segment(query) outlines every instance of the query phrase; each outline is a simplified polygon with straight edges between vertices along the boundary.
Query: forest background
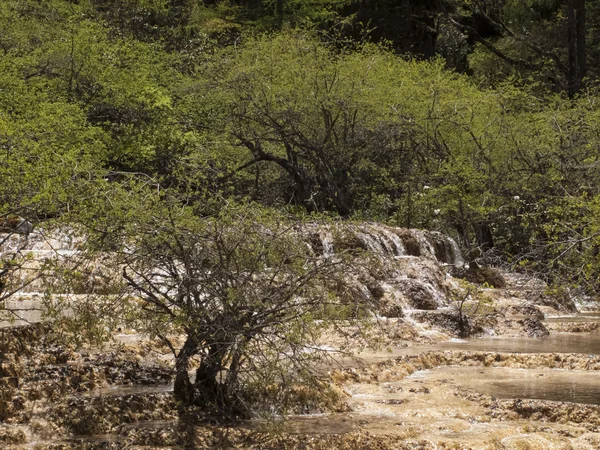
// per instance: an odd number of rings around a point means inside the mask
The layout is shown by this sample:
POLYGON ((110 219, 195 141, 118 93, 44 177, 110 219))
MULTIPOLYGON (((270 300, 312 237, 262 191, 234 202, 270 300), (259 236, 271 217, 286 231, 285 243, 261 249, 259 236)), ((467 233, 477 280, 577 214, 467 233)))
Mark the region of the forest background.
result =
MULTIPOLYGON (((587 295, 597 292, 600 270, 600 5, 586 0, 100 0, 7 0, 0 3, 0 216, 5 224, 19 216, 36 225, 84 227, 91 246, 107 250, 141 238, 147 255, 155 255, 182 227, 207 237, 206 223, 225 224, 252 234, 251 222, 274 228, 289 217, 309 221, 336 220, 375 221, 397 226, 438 230, 457 238, 470 261, 478 258, 542 276, 557 289, 574 288, 587 295)), ((265 242, 251 240, 245 264, 254 264, 265 242)), ((0 278, 8 279, 16 263, 7 259, 0 268, 0 278)), ((301 278, 306 269, 300 264, 288 273, 301 278)), ((0 301, 12 292, 0 289, 0 301)))
POLYGON ((473 258, 490 249, 499 260, 544 274, 551 280, 595 289, 600 268, 598 78, 600 50, 600 12, 596 3, 577 0, 437 0, 425 1, 347 0, 205 1, 181 0, 7 0, 0 5, 0 217, 21 216, 34 223, 62 218, 86 208, 88 217, 111 214, 92 212, 97 198, 119 185, 148 180, 209 215, 223 199, 249 201, 297 215, 320 213, 346 219, 381 221, 398 226, 436 229, 456 237, 473 258))

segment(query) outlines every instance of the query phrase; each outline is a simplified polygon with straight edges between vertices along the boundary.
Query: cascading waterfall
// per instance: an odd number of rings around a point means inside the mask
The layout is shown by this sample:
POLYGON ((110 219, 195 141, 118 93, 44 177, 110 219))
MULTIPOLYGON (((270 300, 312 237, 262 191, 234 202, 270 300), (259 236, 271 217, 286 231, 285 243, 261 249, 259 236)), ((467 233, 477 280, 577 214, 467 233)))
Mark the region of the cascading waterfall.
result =
POLYGON ((391 253, 396 256, 401 256, 405 255, 405 249, 403 244, 401 240, 398 235, 387 229, 379 226, 378 230, 381 234, 383 243, 385 241, 391 253))
POLYGON ((83 241, 82 237, 77 237, 72 230, 66 230, 62 229, 49 232, 43 231, 34 231, 27 236, 20 234, 14 233, 10 235, 4 234, 0 234, 0 257, 3 253, 18 252, 16 251, 32 254, 35 258, 38 254, 42 256, 71 255, 77 253, 77 248, 83 241))
POLYGON ((358 231, 354 231, 355 235, 365 244, 367 249, 372 252, 376 254, 385 254, 385 248, 369 234, 364 232, 358 231))
POLYGON ((453 251, 452 254, 453 258, 453 262, 452 264, 456 266, 462 266, 466 263, 465 262, 462 256, 462 253, 456 241, 450 237, 446 236, 445 236, 449 243, 453 251))
POLYGON ((322 245, 323 253, 324 256, 330 256, 334 254, 333 243, 333 237, 331 233, 327 231, 325 231, 319 234, 322 245))
POLYGON ((318 253, 330 256, 340 249, 340 240, 357 242, 357 249, 362 249, 377 255, 390 257, 399 256, 419 256, 436 260, 441 263, 453 265, 463 265, 464 261, 459 248, 455 240, 441 233, 422 230, 400 228, 377 224, 349 225, 338 224, 334 225, 325 225, 317 230, 313 235, 318 235, 319 242, 321 249, 318 253))
MULTIPOLYGON (((315 255, 330 257, 337 253, 348 252, 354 257, 361 258, 361 252, 377 257, 380 262, 377 269, 373 262, 357 264, 349 270, 346 277, 357 302, 371 303, 377 313, 378 308, 386 309, 390 317, 399 317, 403 309, 435 309, 448 305, 446 277, 441 265, 463 265, 463 259, 457 244, 453 239, 438 232, 402 228, 372 223, 336 223, 327 225, 313 224, 299 228, 298 232, 315 255)), ((15 234, 7 239, 0 249, 0 256, 16 252, 30 257, 26 266, 33 270, 39 267, 39 263, 47 258, 69 258, 76 255, 83 239, 67 228, 48 232, 35 230, 27 237, 15 234)), ((21 294, 43 291, 43 287, 36 282, 23 288, 21 294)), ((21 271, 23 278, 27 276, 26 271, 21 271)), ((95 270, 89 274, 94 277, 95 270)), ((90 280, 90 286, 96 284, 90 280)))
POLYGON ((372 223, 358 224, 337 223, 329 225, 312 225, 309 230, 307 240, 316 254, 330 256, 347 251, 360 251, 378 257, 385 270, 377 275, 377 269, 365 271, 373 273, 348 273, 347 277, 358 302, 371 302, 374 308, 384 315, 393 314, 389 317, 399 317, 400 311, 405 309, 430 310, 445 307, 451 304, 447 294, 451 288, 447 283, 443 265, 462 265, 464 262, 459 247, 453 239, 441 233, 423 230, 407 229, 372 223))

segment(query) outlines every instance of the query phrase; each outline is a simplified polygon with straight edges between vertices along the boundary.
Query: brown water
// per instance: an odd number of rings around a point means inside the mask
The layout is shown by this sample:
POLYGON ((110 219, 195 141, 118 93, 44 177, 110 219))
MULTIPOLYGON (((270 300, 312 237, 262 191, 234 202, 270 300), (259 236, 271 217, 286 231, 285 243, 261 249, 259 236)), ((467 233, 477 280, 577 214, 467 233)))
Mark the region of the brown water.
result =
MULTIPOLYGON (((422 448, 493 449, 579 449, 598 449, 597 444, 588 442, 587 438, 598 439, 598 433, 584 434, 584 430, 577 424, 562 424, 524 420, 520 418, 497 420, 490 416, 491 411, 478 402, 455 394, 461 391, 469 391, 491 395, 501 391, 512 398, 523 398, 527 395, 541 397, 545 394, 555 400, 598 399, 593 386, 594 376, 587 373, 546 370, 497 369, 481 367, 451 367, 445 366, 426 371, 415 372, 412 376, 379 384, 363 383, 350 384, 347 388, 352 395, 351 404, 362 428, 373 434, 396 435, 404 439, 424 439, 430 443, 422 448), (582 393, 581 387, 585 386, 588 394, 559 397, 550 393, 555 389, 565 389, 569 384, 569 374, 579 381, 573 383, 573 390, 582 393), (536 392, 527 389, 529 379, 530 385, 542 385, 536 392)), ((322 419, 334 429, 335 417, 322 419)))
POLYGON ((596 322, 600 322, 600 312, 594 311, 596 312, 583 312, 573 315, 550 317, 546 318, 543 322, 548 323, 579 323, 596 322))
MULTIPOLYGON (((391 378, 386 382, 349 384, 347 388, 352 397, 351 406, 362 428, 374 434, 399 435, 403 438, 425 439, 432 443, 454 444, 456 448, 487 449, 596 449, 600 448, 600 436, 596 432, 586 434, 579 424, 564 425, 541 422, 516 418, 499 421, 490 417, 490 410, 471 398, 468 393, 482 394, 499 399, 520 399, 563 402, 583 405, 600 405, 600 377, 595 371, 545 369, 524 369, 505 367, 487 367, 483 366, 441 366, 428 370, 418 371, 407 377, 396 379, 391 378)), ((367 362, 377 362, 394 356, 411 355, 434 350, 458 350, 512 353, 571 353, 583 355, 600 355, 600 333, 557 333, 545 338, 491 338, 460 340, 455 339, 439 344, 392 349, 388 352, 366 353, 362 355, 367 362)), ((584 322, 597 321, 600 314, 594 313, 559 319, 555 322, 574 320, 584 322)), ((335 430, 335 417, 322 420, 335 430)), ((583 421, 597 420, 583 415, 583 421)))
MULTIPOLYGON (((407 377, 394 379, 379 383, 359 383, 346 385, 352 411, 348 413, 286 417, 286 421, 280 423, 251 421, 242 427, 262 431, 273 431, 289 435, 314 435, 315 440, 324 439, 328 436, 364 431, 374 436, 391 436, 401 440, 425 440, 429 444, 416 448, 505 449, 549 449, 564 450, 568 448, 596 450, 600 447, 587 439, 600 439, 600 434, 588 432, 578 423, 551 423, 519 418, 492 418, 489 409, 480 402, 458 394, 472 392, 500 398, 511 398, 550 400, 595 405, 600 405, 600 384, 597 372, 586 371, 472 366, 466 367, 442 366, 425 371, 418 371, 407 377)), ((494 338, 463 341, 455 340, 441 344, 394 350, 391 354, 386 352, 373 356, 377 360, 396 354, 418 353, 438 349, 474 350, 543 353, 561 350, 570 353, 597 353, 600 333, 564 333, 541 339, 494 338)), ((123 425, 117 435, 66 438, 61 442, 70 445, 111 443, 118 446, 131 429, 131 435, 165 435, 181 433, 179 421, 161 420, 123 425)), ((141 395, 172 390, 168 385, 149 386, 122 386, 91 391, 80 395, 91 396, 141 395)), ((364 442, 363 448, 375 448, 364 442)))
POLYGON ((344 359, 341 365, 351 367, 358 362, 373 363, 400 356, 415 355, 430 351, 476 351, 500 353, 568 353, 592 355, 600 354, 600 333, 556 333, 544 338, 513 338, 507 337, 489 338, 453 339, 440 343, 428 345, 420 345, 402 348, 391 348, 379 350, 366 350, 356 355, 356 360, 344 359))
POLYGON ((600 354, 600 333, 556 333, 546 337, 540 338, 485 338, 471 339, 463 341, 459 340, 455 340, 435 345, 435 349, 448 350, 465 350, 495 352, 520 353, 566 353, 589 354, 600 354))
POLYGON ((426 371, 415 372, 410 378, 413 383, 423 381, 444 383, 449 386, 473 391, 500 398, 511 399, 523 398, 600 405, 600 377, 597 373, 571 370, 533 369, 519 369, 499 367, 461 367, 445 366, 426 371))
POLYGON ((269 421, 255 420, 247 421, 241 425, 249 429, 261 431, 261 430, 270 431, 276 430, 288 434, 301 434, 319 435, 342 434, 348 433, 356 429, 360 426, 360 419, 354 415, 349 413, 337 413, 333 414, 320 414, 297 416, 286 416, 285 421, 269 421))

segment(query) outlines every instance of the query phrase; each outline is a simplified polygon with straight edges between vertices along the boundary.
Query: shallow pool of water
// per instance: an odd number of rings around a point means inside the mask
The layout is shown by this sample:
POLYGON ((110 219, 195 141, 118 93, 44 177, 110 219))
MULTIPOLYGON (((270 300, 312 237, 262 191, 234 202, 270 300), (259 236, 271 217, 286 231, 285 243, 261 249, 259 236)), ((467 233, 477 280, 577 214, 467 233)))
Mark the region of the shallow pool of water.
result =
POLYGON ((543 322, 548 323, 587 323, 600 322, 600 312, 595 311, 593 312, 582 312, 577 314, 571 315, 551 317, 546 318, 543 322))
POLYGON ((494 352, 519 353, 566 353, 589 354, 600 354, 600 333, 557 333, 541 338, 481 338, 462 341, 455 340, 455 341, 442 343, 435 345, 435 349, 450 350, 464 350, 494 352))
POLYGON ((518 369, 499 367, 459 367, 447 366, 414 373, 412 379, 418 379, 424 382, 439 382, 500 398, 521 399, 534 399, 600 405, 600 388, 599 377, 597 373, 571 370, 533 369, 518 369))
MULTIPOLYGON (((430 351, 473 351, 507 353, 567 353, 595 355, 600 353, 600 333, 556 333, 544 338, 509 338, 505 337, 491 338, 453 339, 445 342, 428 345, 420 345, 402 348, 393 348, 377 350, 367 350, 357 355, 358 360, 367 363, 375 363, 383 360, 400 356, 415 355, 430 351)), ((356 364, 355 360, 345 359, 342 364, 346 366, 352 366, 356 364)))

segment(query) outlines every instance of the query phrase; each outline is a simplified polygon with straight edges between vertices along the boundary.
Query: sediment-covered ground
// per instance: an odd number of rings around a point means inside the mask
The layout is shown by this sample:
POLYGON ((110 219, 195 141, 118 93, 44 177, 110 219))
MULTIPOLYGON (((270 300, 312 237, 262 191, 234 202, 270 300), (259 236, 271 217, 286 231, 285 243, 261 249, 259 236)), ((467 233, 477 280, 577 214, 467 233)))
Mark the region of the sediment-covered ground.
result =
MULTIPOLYGON (((355 293, 373 308, 375 326, 365 334, 357 334, 354 358, 339 358, 338 364, 324 369, 324 377, 337 386, 341 402, 335 405, 304 404, 299 410, 302 415, 255 420, 229 427, 198 421, 178 409, 172 397, 173 363, 156 345, 134 332, 115 335, 115 342, 102 349, 77 350, 63 342, 51 326, 33 323, 41 317, 34 307, 17 322, 4 322, 0 331, 0 447, 10 449, 143 449, 161 448, 351 449, 600 449, 600 393, 595 381, 600 369, 600 312, 580 314, 570 300, 549 295, 542 281, 516 274, 465 269, 455 244, 440 235, 376 226, 354 228, 341 237, 327 229, 308 230, 316 252, 332 252, 353 245, 380 256, 372 266, 362 266, 349 276, 355 293)), ((10 300, 24 310, 38 304, 34 284, 10 300)), ((327 344, 335 349, 336 336, 328 336, 327 344)), ((48 252, 38 241, 35 252, 48 252)))
MULTIPOLYGON (((384 352, 362 352, 362 361, 349 362, 350 367, 331 371, 331 378, 345 393, 349 411, 288 417, 286 421, 251 421, 231 428, 190 422, 179 415, 171 393, 171 369, 169 364, 142 358, 136 345, 92 353, 71 351, 52 342, 52 332, 41 326, 28 326, 3 330, 2 387, 0 440, 7 449, 194 448, 229 448, 283 449, 302 448, 399 448, 403 449, 454 448, 492 449, 501 448, 596 449, 600 443, 600 398, 596 381, 600 365, 600 355, 571 352, 524 353, 463 350, 461 340, 399 348, 386 357, 384 352)), ((511 342, 511 338, 498 338, 499 342, 511 342)))

